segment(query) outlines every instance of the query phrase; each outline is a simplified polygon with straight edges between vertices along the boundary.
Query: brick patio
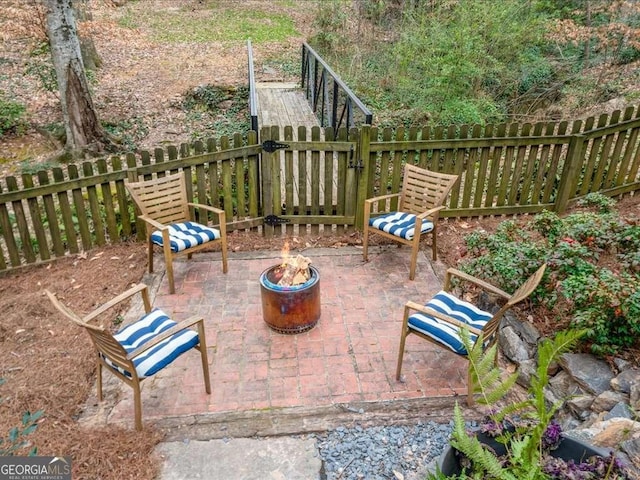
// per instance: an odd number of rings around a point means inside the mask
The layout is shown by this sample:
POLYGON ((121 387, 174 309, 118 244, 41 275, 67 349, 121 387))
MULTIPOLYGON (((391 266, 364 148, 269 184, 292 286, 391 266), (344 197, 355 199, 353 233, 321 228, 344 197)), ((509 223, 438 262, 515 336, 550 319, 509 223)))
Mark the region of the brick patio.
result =
MULTIPOLYGON (((195 254, 192 259, 174 263, 176 294, 169 295, 167 279, 161 274, 153 303, 180 321, 193 314, 205 317, 212 392, 209 396, 205 392, 198 352, 189 352, 155 376, 142 382, 143 418, 145 422, 175 417, 270 409, 285 407, 305 407, 451 396, 466 393, 466 362, 454 355, 413 336, 408 337, 403 370, 404 382, 394 380, 403 307, 407 300, 424 301, 440 289, 441 282, 435 275, 431 262, 421 252, 415 281, 408 281, 410 251, 392 246, 371 251, 368 264, 363 262, 361 249, 350 247, 335 249, 311 249, 303 252, 320 272, 321 317, 316 327, 307 332, 293 335, 280 334, 270 329, 262 318, 260 289, 258 279, 262 271, 280 262, 280 252, 231 253, 228 274, 222 274, 220 262, 216 253, 195 254)), ((134 414, 131 389, 123 387, 119 400, 109 415, 109 422, 131 423, 134 414)))

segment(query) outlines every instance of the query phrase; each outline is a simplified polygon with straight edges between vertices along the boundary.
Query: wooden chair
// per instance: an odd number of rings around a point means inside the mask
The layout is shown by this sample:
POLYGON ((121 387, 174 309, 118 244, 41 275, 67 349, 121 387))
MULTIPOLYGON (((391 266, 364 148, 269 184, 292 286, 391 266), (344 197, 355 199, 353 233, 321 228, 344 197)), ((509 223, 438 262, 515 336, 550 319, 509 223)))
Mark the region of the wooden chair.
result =
MULTIPOLYGON (((479 279, 453 268, 447 270, 443 289, 424 305, 410 301, 405 304, 403 323, 396 374, 396 379, 400 380, 406 337, 412 333, 442 348, 449 349, 458 355, 466 358, 467 352, 460 336, 460 328, 469 329, 471 340, 475 342, 479 334, 483 333, 485 343, 483 348, 490 348, 496 341, 499 324, 506 311, 529 296, 539 284, 546 268, 544 264, 511 295, 479 279), (494 314, 481 310, 472 304, 457 298, 450 293, 452 276, 476 285, 482 289, 503 298, 507 302, 494 314)), ((474 402, 471 381, 468 377, 468 403, 470 407, 474 402)))
POLYGON ((87 331, 96 350, 97 370, 97 389, 99 402, 103 400, 102 387, 102 366, 134 389, 135 426, 137 430, 142 430, 142 415, 140 383, 143 379, 151 376, 170 364, 183 353, 191 349, 200 350, 206 393, 211 393, 203 318, 195 316, 178 323, 172 320, 161 310, 151 308, 147 286, 143 284, 139 284, 119 295, 90 313, 81 317, 59 301, 52 292, 45 290, 46 294, 55 307, 65 316, 87 331), (113 334, 105 327, 91 324, 92 321, 138 293, 141 294, 146 314, 137 321, 121 328, 117 333, 113 334), (198 330, 192 330, 193 325, 198 330))
POLYGON ((175 292, 173 269, 173 259, 186 254, 190 259, 193 252, 203 249, 214 243, 221 243, 223 272, 227 274, 227 252, 226 219, 224 210, 206 205, 188 202, 184 174, 179 173, 147 181, 127 182, 125 185, 141 213, 138 217, 146 223, 148 251, 149 272, 153 272, 153 245, 159 245, 163 249, 169 281, 170 294, 175 292), (216 213, 219 223, 218 228, 212 228, 196 222, 191 218, 190 207, 207 210, 216 213))
POLYGON ((437 260, 436 228, 440 210, 444 208, 444 200, 458 179, 458 176, 433 172, 407 163, 404 168, 404 176, 402 189, 400 193, 383 195, 365 200, 364 213, 364 224, 363 253, 364 261, 368 261, 368 242, 370 233, 375 233, 392 240, 411 246, 412 250, 409 278, 414 280, 421 235, 430 233, 432 238, 432 259, 437 260), (382 212, 373 212, 373 206, 384 200, 387 206, 392 198, 399 198, 397 211, 386 210, 382 212))

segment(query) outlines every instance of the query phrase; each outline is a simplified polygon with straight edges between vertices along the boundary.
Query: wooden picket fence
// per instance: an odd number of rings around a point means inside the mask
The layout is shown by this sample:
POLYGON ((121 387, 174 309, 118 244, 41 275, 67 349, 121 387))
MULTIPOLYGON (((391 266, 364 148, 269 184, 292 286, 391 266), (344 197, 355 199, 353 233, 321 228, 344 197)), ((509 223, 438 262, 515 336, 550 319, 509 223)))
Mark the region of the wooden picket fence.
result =
POLYGON ((265 235, 316 232, 324 228, 361 229, 363 200, 382 193, 397 192, 402 184, 402 167, 407 162, 435 170, 460 175, 460 180, 451 193, 442 216, 457 217, 535 213, 547 209, 562 213, 575 200, 593 191, 612 196, 626 195, 640 188, 640 108, 633 107, 581 121, 498 125, 380 129, 369 126, 348 130, 298 128, 295 142, 291 128, 262 128, 258 144, 256 132, 161 149, 59 167, 0 179, 0 272, 142 236, 142 225, 136 221, 135 209, 123 186, 129 178, 150 178, 181 170, 190 179, 188 195, 193 201, 224 208, 228 221, 227 230, 260 229, 265 235))

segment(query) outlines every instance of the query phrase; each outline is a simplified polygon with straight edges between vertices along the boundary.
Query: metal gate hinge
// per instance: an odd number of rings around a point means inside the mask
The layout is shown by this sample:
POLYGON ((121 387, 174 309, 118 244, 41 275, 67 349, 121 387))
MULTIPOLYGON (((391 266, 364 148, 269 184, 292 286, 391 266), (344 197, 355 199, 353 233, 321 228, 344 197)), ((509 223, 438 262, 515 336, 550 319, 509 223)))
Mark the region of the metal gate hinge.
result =
POLYGON ((288 223, 290 222, 290 219, 288 219, 282 218, 276 215, 267 215, 264 219, 264 223, 271 226, 274 226, 279 224, 288 223))
POLYGON ((283 149, 290 148, 289 144, 280 143, 276 141, 272 140, 267 140, 262 143, 262 149, 267 152, 270 153, 274 152, 279 149, 283 149))

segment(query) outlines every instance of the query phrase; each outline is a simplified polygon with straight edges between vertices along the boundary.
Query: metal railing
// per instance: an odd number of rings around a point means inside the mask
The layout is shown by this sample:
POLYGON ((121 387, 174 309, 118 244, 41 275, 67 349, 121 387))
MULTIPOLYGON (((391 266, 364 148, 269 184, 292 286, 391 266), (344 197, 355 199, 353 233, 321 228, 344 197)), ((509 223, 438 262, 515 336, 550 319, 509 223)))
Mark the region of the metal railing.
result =
POLYGON ((258 109, 256 87, 254 71, 253 55, 251 41, 247 39, 248 63, 249 93, 249 106, 251 121, 251 129, 257 133, 259 132, 258 117, 258 109))
POLYGON ((306 97, 323 127, 331 126, 336 129, 343 127, 349 128, 366 124, 371 125, 373 117, 372 113, 341 79, 313 49, 305 42, 302 47, 302 54, 301 85, 305 92, 306 97))

